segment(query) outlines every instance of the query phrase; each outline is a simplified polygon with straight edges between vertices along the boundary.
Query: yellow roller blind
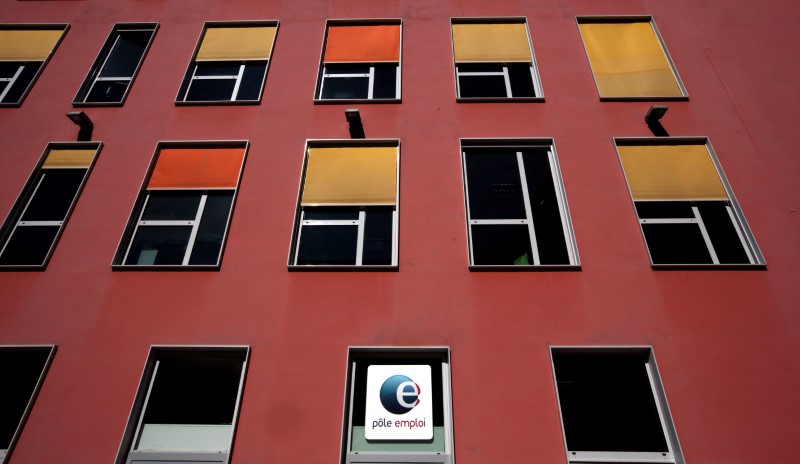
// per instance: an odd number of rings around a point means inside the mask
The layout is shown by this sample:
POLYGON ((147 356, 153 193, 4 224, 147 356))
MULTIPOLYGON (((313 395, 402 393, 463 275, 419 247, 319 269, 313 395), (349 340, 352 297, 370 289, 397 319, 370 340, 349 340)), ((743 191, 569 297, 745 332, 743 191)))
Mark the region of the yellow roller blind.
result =
POLYGON ((727 200, 728 196, 705 145, 663 145, 661 146, 619 146, 618 148, 625 175, 634 200, 727 200))
POLYGON ((270 58, 277 27, 273 26, 264 26, 260 27, 210 27, 206 31, 196 58, 197 61, 229 60, 258 60, 270 58))
POLYGON ((464 62, 531 62, 532 60, 525 23, 469 24, 453 24, 452 29, 455 60, 457 63, 464 62))
POLYGON ((49 55, 64 32, 63 30, 0 30, 0 60, 7 61, 44 61, 49 55))
POLYGON ((580 30, 601 97, 666 97, 683 95, 671 66, 650 22, 636 22, 634 23, 584 23, 579 25, 580 30))
POLYGON ((302 205, 388 205, 396 203, 397 180, 397 147, 343 147, 339 148, 310 148, 302 200, 302 205))
POLYGON ((96 153, 96 149, 52 149, 48 154, 42 167, 45 168, 88 168, 90 165, 96 153))

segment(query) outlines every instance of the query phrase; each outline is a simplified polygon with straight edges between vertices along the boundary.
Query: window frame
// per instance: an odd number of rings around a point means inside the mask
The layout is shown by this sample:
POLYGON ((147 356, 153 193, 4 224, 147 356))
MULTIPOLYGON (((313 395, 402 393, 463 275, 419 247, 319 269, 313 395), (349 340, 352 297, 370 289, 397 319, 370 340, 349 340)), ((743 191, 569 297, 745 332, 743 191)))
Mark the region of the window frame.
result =
MULTIPOLYGON (((473 271, 492 270, 514 271, 559 270, 581 270, 581 265, 574 228, 569 208, 563 179, 553 138, 520 138, 486 139, 462 138, 460 142, 461 167, 465 206, 465 220, 469 269, 473 271), (467 177, 466 151, 477 148, 499 148, 503 149, 520 148, 548 148, 550 168, 556 196, 558 203, 567 251, 570 260, 570 264, 488 265, 474 264, 471 226, 481 224, 520 224, 522 220, 511 219, 471 219, 469 207, 469 187, 467 177)), ((522 192, 528 218, 524 222, 528 227, 531 246, 534 256, 534 262, 538 261, 538 253, 536 249, 535 224, 531 217, 530 204, 527 188, 523 188, 522 192)), ((521 152, 517 152, 518 161, 521 157, 521 152)), ((519 176, 524 177, 524 170, 519 176)))
POLYGON ((600 101, 689 101, 689 95, 663 38, 656 24, 654 17, 650 15, 590 15, 588 16, 575 16, 575 22, 588 65, 590 70, 595 88, 600 101), (603 96, 597 82, 586 45, 580 30, 580 23, 646 23, 650 25, 658 42, 671 69, 674 78, 682 94, 679 96, 603 96))
POLYGON ((24 102, 52 57, 63 40, 70 28, 70 24, 66 23, 26 23, 22 24, 12 23, 1 23, 0 30, 62 30, 61 35, 54 45, 47 57, 42 61, 18 61, 2 60, 1 63, 39 63, 38 69, 34 74, 26 88, 21 95, 18 101, 14 102, 4 102, 3 99, 11 87, 13 83, 22 71, 24 64, 19 65, 16 76, 7 80, 1 77, 0 80, 10 82, 8 86, 2 91, 0 91, 0 107, 20 107, 24 102))
POLYGON ((161 141, 157 142, 147 171, 141 185, 127 222, 120 239, 111 266, 113 270, 143 270, 147 271, 158 270, 220 270, 224 253, 246 162, 250 144, 248 140, 220 140, 198 141, 161 141), (238 174, 236 189, 207 189, 203 188, 167 189, 151 189, 155 191, 193 192, 198 191, 204 192, 232 190, 232 198, 216 264, 188 264, 188 260, 193 250, 194 243, 192 239, 188 242, 183 261, 187 264, 125 264, 129 252, 131 248, 139 226, 163 226, 178 225, 183 226, 192 225, 192 238, 194 237, 201 221, 208 193, 202 194, 200 204, 194 220, 145 220, 141 219, 150 196, 150 190, 148 184, 155 170, 161 150, 167 148, 201 149, 206 148, 241 148, 244 152, 241 166, 238 174))
POLYGON ((260 105, 264 96, 266 81, 275 50, 280 26, 280 20, 246 20, 242 21, 205 21, 188 64, 174 101, 175 106, 237 105, 260 105), (228 75, 212 76, 196 76, 198 65, 197 57, 208 29, 213 28, 234 28, 236 27, 275 27, 275 33, 271 47, 270 57, 266 60, 248 60, 212 61, 216 63, 239 63, 240 69, 237 76, 228 75), (235 79, 234 89, 230 100, 186 100, 194 80, 227 80, 235 79), (254 100, 238 100, 234 99, 239 90, 243 78, 245 63, 251 63, 260 61, 266 62, 263 78, 259 90, 258 98, 254 100))
POLYGON ((306 142, 296 204, 295 216, 287 266, 290 271, 307 270, 305 271, 322 270, 361 271, 367 270, 374 271, 398 271, 399 241, 400 155, 401 150, 400 139, 307 139, 306 142), (297 264, 300 247, 300 239, 303 227, 326 226, 358 226, 356 258, 357 264, 360 255, 358 249, 363 250, 363 233, 366 217, 365 209, 389 208, 391 206, 365 205, 333 206, 329 208, 357 208, 359 212, 358 220, 305 220, 302 200, 307 171, 309 152, 309 148, 342 148, 345 147, 395 147, 397 151, 396 184, 395 202, 392 217, 392 264, 369 265, 359 264, 348 265, 334 264, 297 264))
POLYGON ((74 107, 107 106, 123 106, 147 55, 151 47, 160 26, 158 22, 150 23, 128 23, 124 22, 114 24, 106 40, 101 47, 82 84, 75 96, 72 103, 74 107), (130 77, 108 77, 102 78, 98 76, 105 66, 116 44, 119 40, 120 32, 129 32, 138 31, 147 31, 151 32, 150 36, 141 57, 137 63, 130 77), (86 102, 97 82, 104 81, 122 81, 127 80, 128 84, 119 102, 86 102))
POLYGON ((766 262, 721 165, 708 137, 615 137, 613 140, 617 157, 634 214, 637 221, 644 245, 652 268, 657 270, 706 269, 766 269, 766 262), (732 223, 737 232, 744 250, 751 262, 730 264, 725 263, 679 264, 655 263, 642 226, 646 224, 678 224, 697 223, 707 247, 711 246, 708 250, 713 260, 716 255, 712 244, 696 206, 691 206, 695 215, 694 219, 675 218, 653 219, 655 218, 640 219, 636 207, 636 202, 627 179, 618 146, 646 146, 669 146, 700 145, 704 146, 725 190, 729 200, 728 212, 731 216, 732 223))
POLYGON ((313 102, 317 104, 338 104, 359 103, 370 104, 393 103, 402 103, 402 68, 403 46, 403 18, 379 18, 377 19, 327 19, 321 48, 318 72, 313 102), (375 82, 375 72, 376 64, 385 64, 394 62, 337 62, 332 64, 343 64, 355 66, 362 66, 369 69, 369 73, 328 74, 326 64, 324 60, 330 25, 337 26, 363 26, 400 25, 399 50, 395 81, 395 98, 372 98, 375 82), (325 79, 348 78, 368 77, 368 98, 323 99, 322 95, 325 79))
POLYGON ((406 347, 386 346, 349 346, 348 350, 343 403, 343 417, 340 458, 340 464, 411 463, 440 464, 454 464, 455 458, 453 424, 452 375, 450 347, 444 346, 410 346, 406 347), (442 357, 442 400, 444 427, 444 452, 408 452, 398 451, 350 452, 352 440, 351 436, 355 385, 354 379, 356 362, 373 357, 383 358, 396 357, 399 364, 411 364, 415 357, 442 357))
POLYGON ((613 462, 637 464, 648 463, 685 464, 672 415, 670 410, 662 380, 657 366, 653 347, 648 345, 633 345, 629 346, 621 345, 595 346, 567 345, 549 345, 551 367, 565 453, 569 464, 584 464, 613 462), (651 390, 660 421, 662 433, 669 451, 668 453, 653 452, 599 451, 570 451, 567 445, 567 437, 556 373, 554 352, 575 353, 648 353, 648 360, 645 364, 651 390))
POLYGON ((0 270, 42 270, 46 269, 66 226, 86 184, 103 146, 103 142, 50 142, 45 147, 36 165, 29 176, 2 224, 0 228, 0 254, 1 256, 17 228, 21 226, 29 227, 58 225, 59 229, 42 263, 25 265, 15 264, 0 264, 0 270), (45 161, 53 149, 95 149, 95 155, 86 170, 66 213, 63 221, 21 221, 23 216, 34 197, 41 182, 40 172, 44 169, 66 169, 64 168, 44 168, 45 161), (26 222, 31 223, 35 222, 44 224, 23 224, 26 222))
POLYGON ((130 464, 133 459, 146 462, 166 460, 178 462, 193 462, 192 460, 210 461, 210 464, 221 462, 225 464, 229 463, 234 448, 236 432, 242 403, 251 351, 250 345, 151 345, 142 371, 116 457, 115 464, 130 464), (208 354, 221 355, 227 353, 235 354, 244 356, 231 427, 231 435, 227 454, 222 452, 212 451, 139 451, 132 449, 140 435, 145 413, 153 383, 157 375, 158 364, 162 356, 177 355, 208 354))
POLYGON ((0 464, 6 464, 10 458, 18 441, 44 382, 57 350, 57 345, 0 345, 0 350, 5 351, 48 351, 47 357, 43 366, 36 384, 30 395, 29 399, 15 431, 9 443, 8 449, 4 450, 0 450, 0 464))
MULTIPOLYGON (((509 103, 532 102, 545 102, 545 96, 531 36, 530 27, 526 16, 509 16, 507 17, 450 17, 450 26, 451 52, 453 58, 453 67, 455 86, 456 101, 460 103, 503 102, 509 103), (524 24, 531 58, 530 67, 533 88, 536 96, 532 97, 523 96, 513 97, 507 62, 483 62, 478 64, 502 66, 503 72, 459 72, 455 56, 455 41, 453 35, 453 25, 458 24, 524 24), (482 76, 492 75, 503 76, 507 94, 505 97, 461 97, 459 76, 482 76)), ((464 63, 468 65, 477 63, 464 63)))

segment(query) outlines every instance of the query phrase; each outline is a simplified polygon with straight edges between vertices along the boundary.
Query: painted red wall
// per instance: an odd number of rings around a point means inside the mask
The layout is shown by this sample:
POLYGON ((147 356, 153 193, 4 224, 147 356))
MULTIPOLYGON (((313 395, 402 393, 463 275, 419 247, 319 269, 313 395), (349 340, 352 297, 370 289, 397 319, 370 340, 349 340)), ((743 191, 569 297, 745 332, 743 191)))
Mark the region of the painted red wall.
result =
POLYGON ((448 345, 452 350, 455 453, 458 464, 501 462, 566 463, 548 349, 550 345, 653 345, 686 462, 731 464, 793 461, 800 452, 800 319, 799 250, 800 168, 796 139, 800 37, 796 33, 797 4, 775 0, 492 0, 379 0, 104 0, 0 1, 0 23, 69 22, 70 29, 21 108, 0 108, 0 216, 7 214, 48 141, 73 141, 78 130, 64 115, 114 22, 157 21, 161 27, 123 108, 85 108, 95 124, 94 138, 105 145, 46 272, 0 272, 0 344, 58 344, 58 352, 10 463, 113 463, 150 344, 250 344, 252 351, 232 463, 336 462, 339 454, 348 345, 448 345), (611 137, 651 135, 642 119, 651 102, 599 102, 575 21, 575 15, 653 15, 689 94, 689 101, 671 102, 662 124, 671 135, 709 137, 768 264, 768 270, 653 271, 650 267, 611 137), (342 105, 312 104, 325 21, 329 18, 403 18, 402 104, 359 104, 367 136, 401 139, 399 272, 288 272, 286 267, 305 139, 349 138, 342 105), (574 272, 469 272, 459 142, 463 137, 554 137, 583 268, 574 272), (209 272, 112 272, 110 263, 158 140, 247 139, 251 145, 220 270, 209 272), (546 98, 544 103, 456 104, 449 19, 464 16, 527 16, 546 98), (261 105, 175 107, 174 100, 204 20, 280 19, 281 23, 261 105))

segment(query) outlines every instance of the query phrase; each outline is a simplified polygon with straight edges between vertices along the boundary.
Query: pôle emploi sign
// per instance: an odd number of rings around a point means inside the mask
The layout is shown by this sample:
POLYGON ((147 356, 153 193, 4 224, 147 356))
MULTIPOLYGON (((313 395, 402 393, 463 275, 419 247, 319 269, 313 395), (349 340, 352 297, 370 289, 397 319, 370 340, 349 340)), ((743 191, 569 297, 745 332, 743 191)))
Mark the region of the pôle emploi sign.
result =
POLYGON ((365 422, 365 439, 370 440, 431 440, 433 436, 433 400, 431 376, 431 367, 427 365, 370 365, 367 372, 367 386, 365 422))

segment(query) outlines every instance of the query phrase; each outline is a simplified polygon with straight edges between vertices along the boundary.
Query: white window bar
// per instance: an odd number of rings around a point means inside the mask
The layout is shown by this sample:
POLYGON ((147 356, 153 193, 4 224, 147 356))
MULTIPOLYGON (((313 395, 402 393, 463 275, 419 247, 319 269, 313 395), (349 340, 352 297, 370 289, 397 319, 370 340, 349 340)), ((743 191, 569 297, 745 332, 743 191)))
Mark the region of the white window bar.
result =
POLYGON ((748 258, 748 260, 751 264, 755 262, 749 245, 746 240, 739 224, 739 222, 736 218, 733 209, 728 205, 726 205, 726 209, 729 217, 734 227, 739 238, 741 244, 748 258))
POLYGON ((240 64, 238 74, 234 75, 220 75, 198 76, 197 71, 199 65, 195 63, 195 67, 189 85, 186 90, 183 101, 189 101, 187 100, 191 87, 195 80, 235 80, 234 88, 231 96, 230 101, 235 101, 240 87, 245 66, 244 64, 240 64))
POLYGON ((24 69, 26 65, 20 65, 12 78, 0 78, 0 82, 8 82, 8 83, 4 90, 0 94, 0 102, 3 102, 7 94, 15 83, 21 73, 24 69))
POLYGON ((532 212, 527 181, 522 154, 522 151, 516 152, 522 192, 526 215, 529 236, 534 263, 536 265, 540 265, 541 261, 539 255, 537 242, 536 238, 535 229, 532 218, 532 212))
POLYGON ((575 248, 570 231, 568 227, 569 223, 564 205, 564 190, 562 181, 556 165, 554 154, 552 150, 547 151, 553 185, 558 206, 561 223, 570 264, 575 263, 575 248))

